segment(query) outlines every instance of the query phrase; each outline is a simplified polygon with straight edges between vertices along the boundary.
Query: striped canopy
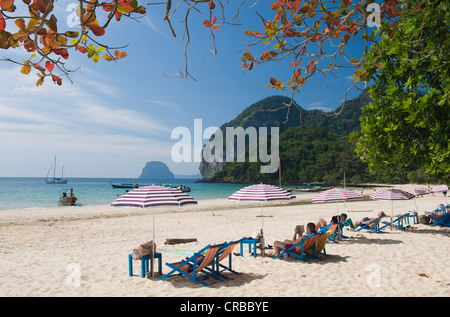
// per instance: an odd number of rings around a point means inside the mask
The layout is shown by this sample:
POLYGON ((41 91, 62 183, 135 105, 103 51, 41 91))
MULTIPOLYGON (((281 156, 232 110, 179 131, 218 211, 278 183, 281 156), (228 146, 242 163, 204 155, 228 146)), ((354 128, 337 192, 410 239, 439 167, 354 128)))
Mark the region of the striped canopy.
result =
POLYGON ((167 206, 181 206, 187 204, 197 204, 197 201, 193 198, 176 188, 160 186, 147 186, 134 189, 126 193, 112 203, 111 206, 118 207, 118 206, 139 207, 144 208, 144 207, 167 206))
POLYGON ((370 196, 372 199, 377 200, 407 200, 411 199, 415 197, 415 195, 405 191, 398 189, 394 189, 391 188, 387 189, 383 189, 378 191, 371 195, 370 196))
POLYGON ((353 200, 362 199, 362 196, 355 192, 347 189, 339 188, 334 188, 322 192, 312 199, 313 204, 314 203, 325 202, 336 202, 349 200, 353 200))
POLYGON ((243 188, 228 197, 229 200, 244 201, 258 201, 262 202, 267 201, 286 200, 290 200, 296 197, 287 191, 279 187, 271 185, 261 184, 251 185, 243 188))
POLYGON ((429 194, 430 192, 431 191, 426 188, 422 188, 421 187, 417 188, 411 188, 405 189, 405 191, 412 194, 416 196, 420 195, 429 194))
POLYGON ((440 185, 435 187, 430 191, 434 193, 439 192, 447 192, 448 190, 448 186, 446 185, 440 185))

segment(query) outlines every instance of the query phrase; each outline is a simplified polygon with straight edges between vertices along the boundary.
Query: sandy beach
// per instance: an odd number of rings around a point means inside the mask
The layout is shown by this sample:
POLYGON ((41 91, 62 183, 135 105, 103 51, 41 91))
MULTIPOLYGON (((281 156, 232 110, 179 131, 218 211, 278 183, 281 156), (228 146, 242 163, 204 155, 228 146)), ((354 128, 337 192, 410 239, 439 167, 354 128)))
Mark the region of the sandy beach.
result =
MULTIPOLYGON (((322 261, 314 260, 309 264, 293 258, 285 260, 259 256, 253 258, 245 248, 243 256, 233 255, 233 267, 240 275, 228 274, 229 280, 205 287, 184 277, 173 277, 163 281, 140 277, 140 261, 134 261, 134 276, 128 277, 128 254, 141 244, 152 239, 152 212, 155 212, 155 230, 157 249, 163 256, 163 274, 170 272, 165 263, 181 260, 186 256, 169 252, 179 249, 197 251, 205 246, 250 236, 261 227, 261 209, 259 204, 232 202, 225 199, 201 200, 198 204, 177 208, 156 208, 152 209, 116 208, 109 206, 82 206, 0 211, 0 296, 69 296, 77 297, 106 296, 110 297, 145 296, 239 297, 244 296, 278 297, 307 296, 372 296, 391 297, 395 296, 442 297, 450 295, 450 269, 448 252, 450 248, 450 228, 412 223, 409 231, 385 230, 383 235, 362 230, 359 234, 346 229, 343 234, 349 238, 337 243, 329 243, 326 247, 327 256, 322 261), (164 244, 167 238, 196 238, 197 242, 173 245, 164 244)), ((294 204, 271 203, 264 206, 264 227, 266 243, 272 245, 274 240, 292 239, 295 225, 316 222, 320 217, 329 221, 336 212, 336 203, 300 204, 298 198, 294 204)), ((366 217, 374 217, 381 210, 391 215, 391 201, 364 200, 338 204, 339 213, 346 212, 353 221, 366 217)), ((435 209, 438 204, 445 202, 442 193, 415 199, 420 215, 435 209)), ((394 201, 394 215, 414 209, 416 204, 412 201, 394 201)), ((300 196, 303 201, 310 202, 317 192, 300 196)), ((364 189, 364 197, 372 194, 374 189, 364 189)), ((233 253, 240 253, 238 246, 233 253)))

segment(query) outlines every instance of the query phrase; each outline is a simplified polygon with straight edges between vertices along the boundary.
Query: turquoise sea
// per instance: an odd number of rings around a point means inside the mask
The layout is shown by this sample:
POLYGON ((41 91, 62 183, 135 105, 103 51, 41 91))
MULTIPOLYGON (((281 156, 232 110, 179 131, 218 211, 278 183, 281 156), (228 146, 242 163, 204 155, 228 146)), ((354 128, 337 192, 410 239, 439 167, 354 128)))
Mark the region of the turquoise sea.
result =
POLYGON ((184 179, 166 180, 162 179, 148 180, 143 181, 135 179, 99 178, 69 178, 68 184, 47 184, 44 178, 12 178, 0 177, 0 210, 11 209, 36 208, 49 207, 57 207, 59 196, 63 190, 73 188, 74 194, 78 198, 77 205, 107 205, 112 203, 116 198, 125 193, 126 189, 116 189, 111 186, 109 182, 114 184, 119 183, 137 183, 141 186, 148 185, 167 185, 178 186, 182 184, 192 189, 188 194, 198 200, 221 198, 226 198, 233 193, 246 185, 242 184, 231 184, 195 183, 195 179, 184 179))

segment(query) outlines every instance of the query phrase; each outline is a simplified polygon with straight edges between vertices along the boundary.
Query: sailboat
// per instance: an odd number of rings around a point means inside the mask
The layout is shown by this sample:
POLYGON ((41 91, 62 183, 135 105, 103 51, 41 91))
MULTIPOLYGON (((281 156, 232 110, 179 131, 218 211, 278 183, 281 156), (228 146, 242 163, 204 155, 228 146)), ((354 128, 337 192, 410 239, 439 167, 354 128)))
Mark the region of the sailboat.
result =
POLYGON ((46 181, 47 184, 68 184, 66 183, 70 180, 63 178, 63 171, 64 167, 62 167, 62 171, 61 178, 57 178, 55 177, 56 163, 56 154, 55 157, 53 161, 47 174, 46 181), (49 177, 49 175, 52 169, 53 166, 53 178, 49 177))

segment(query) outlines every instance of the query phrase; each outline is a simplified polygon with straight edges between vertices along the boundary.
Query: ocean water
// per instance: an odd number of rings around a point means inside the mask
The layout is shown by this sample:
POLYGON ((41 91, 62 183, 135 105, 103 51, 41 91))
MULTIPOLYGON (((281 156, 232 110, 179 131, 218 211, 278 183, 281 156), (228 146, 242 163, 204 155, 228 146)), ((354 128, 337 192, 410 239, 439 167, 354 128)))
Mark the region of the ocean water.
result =
POLYGON ((57 207, 60 194, 65 190, 72 188, 76 197, 78 198, 76 205, 109 205, 121 195, 125 193, 126 189, 120 188, 112 188, 110 182, 114 184, 121 183, 137 183, 141 186, 148 185, 167 185, 178 186, 182 184, 192 189, 188 194, 198 200, 221 198, 226 198, 241 188, 247 186, 243 184, 229 184, 195 183, 195 179, 182 179, 168 180, 160 179, 142 181, 135 179, 99 178, 70 178, 68 184, 47 184, 44 178, 4 178, 0 177, 0 210, 11 209, 57 207))

